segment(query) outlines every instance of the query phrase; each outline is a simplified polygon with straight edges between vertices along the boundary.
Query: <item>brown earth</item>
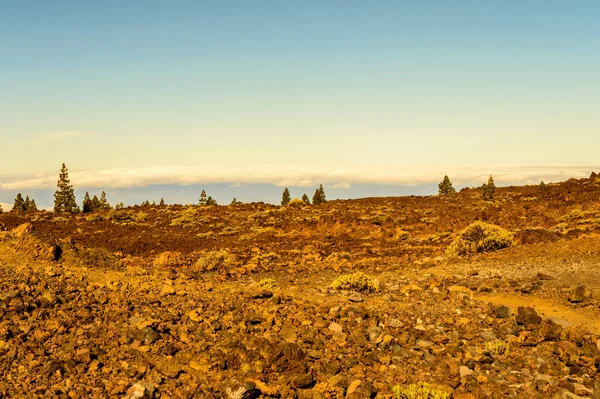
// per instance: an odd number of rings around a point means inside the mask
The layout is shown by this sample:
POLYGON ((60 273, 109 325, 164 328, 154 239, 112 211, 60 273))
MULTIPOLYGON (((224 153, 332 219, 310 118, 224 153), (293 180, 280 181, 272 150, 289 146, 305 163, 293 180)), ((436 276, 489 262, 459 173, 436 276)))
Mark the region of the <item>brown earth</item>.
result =
POLYGON ((537 186, 498 188, 494 201, 482 201, 481 190, 464 190, 452 197, 393 197, 329 202, 317 207, 282 207, 260 204, 213 207, 180 206, 134 208, 62 218, 46 211, 32 215, 0 214, 0 240, 0 398, 102 398, 106 397, 205 398, 393 398, 392 387, 421 382, 437 384, 452 392, 454 398, 600 398, 600 308, 600 182, 593 178, 551 185, 543 192, 537 186), (515 247, 460 259, 446 256, 445 250, 460 231, 476 219, 499 225, 515 233, 515 247), (380 281, 380 290, 370 293, 331 289, 330 285, 339 275, 361 271, 380 281))

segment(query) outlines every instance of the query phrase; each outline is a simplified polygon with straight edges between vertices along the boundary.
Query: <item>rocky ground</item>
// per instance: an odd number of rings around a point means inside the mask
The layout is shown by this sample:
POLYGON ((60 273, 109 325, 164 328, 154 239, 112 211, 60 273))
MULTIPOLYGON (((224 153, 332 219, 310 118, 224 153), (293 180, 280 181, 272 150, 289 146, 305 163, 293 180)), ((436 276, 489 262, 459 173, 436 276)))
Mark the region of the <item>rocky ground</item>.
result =
POLYGON ((465 190, 451 198, 427 197, 379 198, 350 201, 332 201, 319 207, 276 207, 260 203, 222 207, 150 207, 64 217, 42 212, 32 215, 0 214, 0 383, 0 398, 394 398, 393 388, 426 381, 457 398, 600 398, 600 278, 600 187, 595 177, 552 185, 542 192, 536 186, 498 189, 494 201, 483 201, 479 190, 465 190), (444 251, 462 229, 477 219, 497 224, 515 233, 515 247, 465 258, 451 258, 444 251), (373 278, 379 289, 371 291, 333 289, 330 285, 337 277, 360 271, 373 278))

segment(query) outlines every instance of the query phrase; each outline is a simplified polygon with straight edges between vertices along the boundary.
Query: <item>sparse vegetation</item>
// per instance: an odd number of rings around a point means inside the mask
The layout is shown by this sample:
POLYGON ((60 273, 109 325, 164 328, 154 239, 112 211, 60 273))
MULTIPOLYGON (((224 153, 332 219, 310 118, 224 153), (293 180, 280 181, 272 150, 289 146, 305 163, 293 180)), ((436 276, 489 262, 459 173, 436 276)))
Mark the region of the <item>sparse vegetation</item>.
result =
POLYGON ((471 224, 459 233, 458 237, 453 241, 446 251, 447 256, 462 256, 484 252, 494 251, 509 247, 513 245, 514 234, 509 231, 498 226, 478 221, 471 224))
POLYGON ((450 399, 452 393, 451 389, 422 382, 421 383, 411 384, 405 387, 397 385, 393 387, 394 399, 450 399))
POLYGON ((357 273, 339 276, 330 286, 335 289, 346 290, 352 290, 362 292, 375 292, 379 290, 379 285, 378 281, 362 272, 355 272, 357 273))

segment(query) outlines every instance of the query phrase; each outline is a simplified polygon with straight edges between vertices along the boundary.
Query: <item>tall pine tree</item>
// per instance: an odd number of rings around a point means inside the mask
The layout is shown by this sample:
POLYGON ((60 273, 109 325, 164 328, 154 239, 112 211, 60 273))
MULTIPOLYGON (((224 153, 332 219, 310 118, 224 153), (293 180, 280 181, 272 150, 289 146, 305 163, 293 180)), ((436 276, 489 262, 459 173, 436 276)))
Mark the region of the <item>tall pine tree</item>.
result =
POLYGON ((321 184, 318 189, 316 189, 314 196, 313 194, 313 199, 312 201, 313 205, 319 205, 325 203, 326 201, 325 191, 324 190, 322 184, 321 184))
POLYGON ((73 187, 70 183, 68 175, 68 170, 65 164, 63 162, 62 166, 57 184, 58 189, 56 191, 54 195, 54 213, 79 213, 79 207, 77 206, 73 187))
POLYGON ((438 184, 439 194, 440 195, 445 195, 454 194, 456 191, 453 187, 451 182, 448 176, 446 174, 443 179, 443 181, 438 184))
POLYGON ((106 193, 103 191, 102 191, 100 199, 100 209, 103 210, 110 210, 111 208, 110 204, 108 202, 106 197, 106 193))
POLYGON ((302 201, 307 205, 311 205, 310 200, 306 193, 304 193, 302 197, 302 201))
POLYGON ((89 192, 86 192, 82 204, 82 212, 84 213, 88 213, 92 211, 92 203, 89 194, 89 192))
POLYGON ((23 198, 21 193, 18 193, 14 201, 12 211, 15 212, 24 212, 25 210, 25 202, 23 198))
POLYGON ((286 187, 282 195, 281 205, 283 206, 287 206, 289 203, 291 199, 290 193, 287 187, 286 187))
POLYGON ((486 200, 492 200, 495 192, 496 188, 494 181, 491 175, 490 175, 487 183, 482 186, 483 195, 483 199, 486 200))
POLYGON ((207 205, 207 196, 205 190, 202 190, 202 192, 199 201, 199 205, 203 206, 206 205, 207 205))

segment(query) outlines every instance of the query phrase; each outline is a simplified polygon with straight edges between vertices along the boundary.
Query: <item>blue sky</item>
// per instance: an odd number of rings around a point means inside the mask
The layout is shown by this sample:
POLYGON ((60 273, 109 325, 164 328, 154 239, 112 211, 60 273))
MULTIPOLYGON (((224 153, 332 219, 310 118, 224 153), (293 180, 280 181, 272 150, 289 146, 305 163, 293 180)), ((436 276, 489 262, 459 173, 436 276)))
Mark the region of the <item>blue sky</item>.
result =
MULTIPOLYGON (((73 182, 81 187, 94 184, 83 178, 95 172, 120 171, 109 180, 113 186, 124 169, 147 172, 148 168, 236 168, 235 181, 222 181, 195 173, 186 184, 280 183, 259 178, 275 168, 309 168, 312 174, 288 182, 303 187, 316 185, 314 170, 322 170, 326 185, 343 184, 349 190, 356 184, 410 186, 435 183, 441 170, 464 177, 464 184, 473 184, 490 172, 507 181, 517 181, 515 166, 539 166, 541 178, 554 176, 540 165, 561 165, 580 174, 598 164, 597 149, 600 145, 600 3, 593 1, 252 1, 56 1, 2 1, 0 10, 0 201, 13 192, 2 184, 21 182, 28 188, 37 177, 56 175, 62 161, 83 177, 73 182), (405 172, 421 169, 421 177, 410 180, 405 172), (326 174, 331 167, 347 171, 332 177, 326 174), (370 170, 366 177, 357 176, 361 167, 370 170), (378 173, 399 179, 381 179, 378 173)), ((182 175, 165 176, 159 181, 140 172, 139 190, 150 184, 180 184, 182 175)), ((532 177, 524 172, 523 183, 532 177)))

